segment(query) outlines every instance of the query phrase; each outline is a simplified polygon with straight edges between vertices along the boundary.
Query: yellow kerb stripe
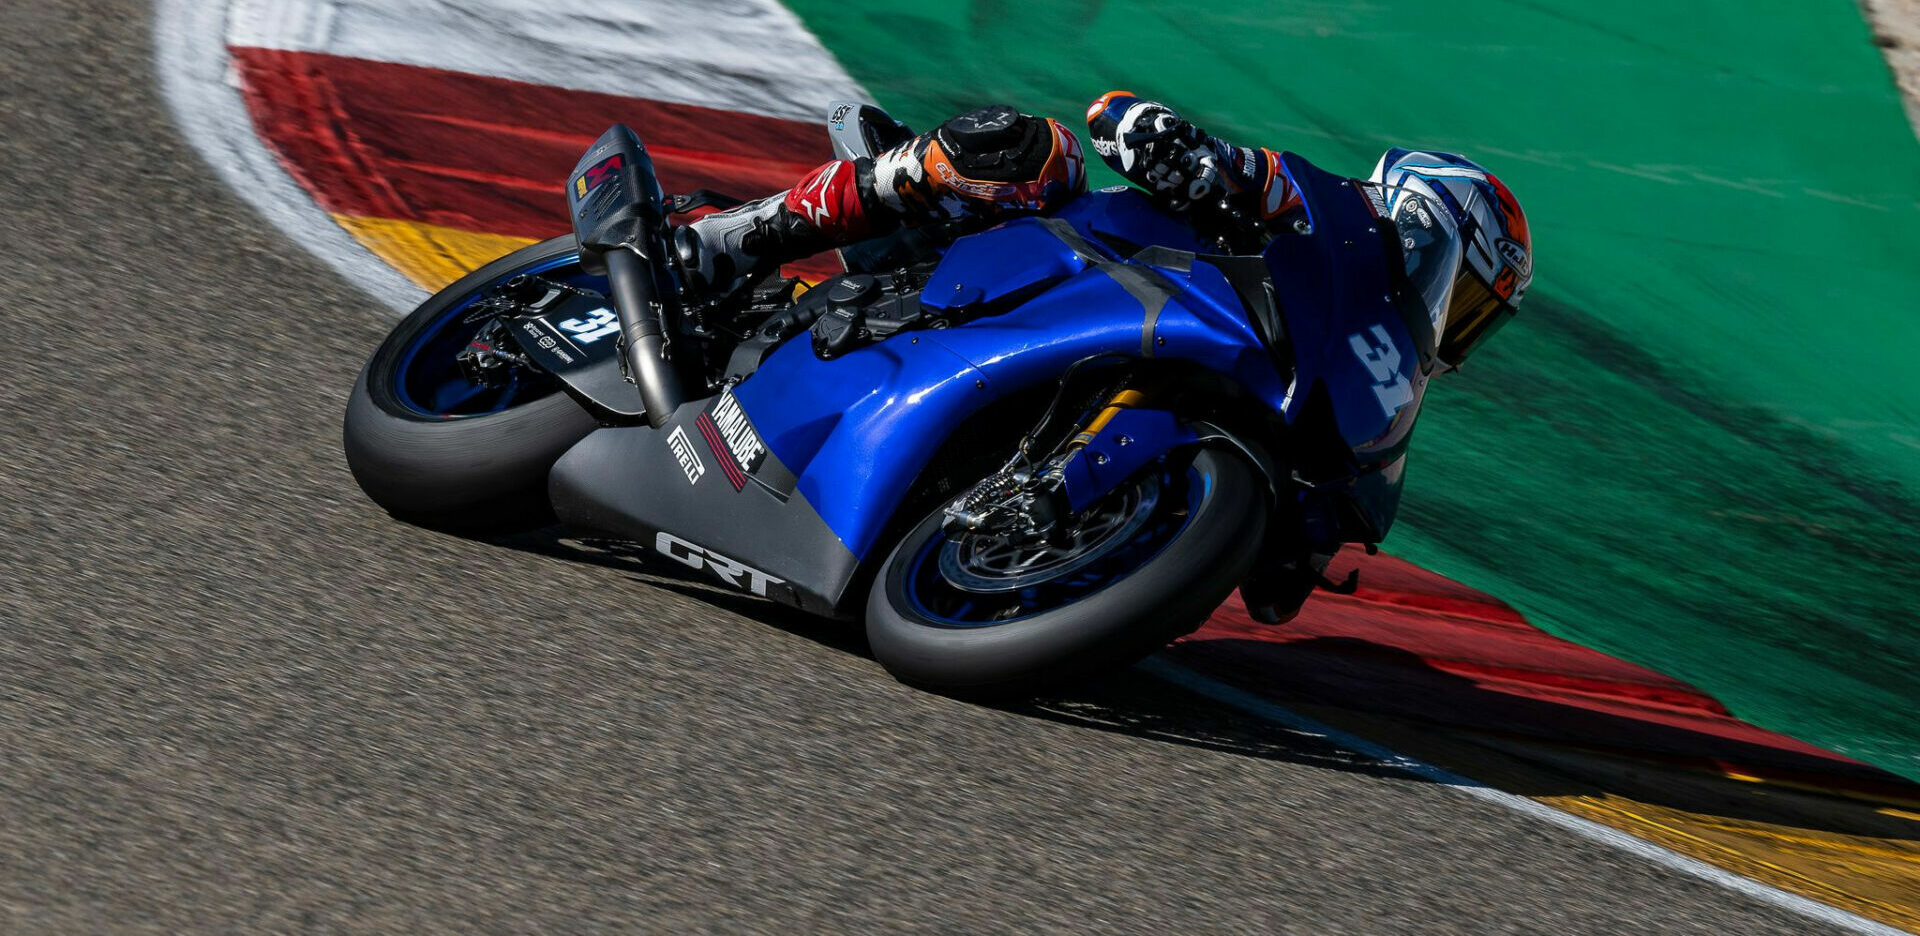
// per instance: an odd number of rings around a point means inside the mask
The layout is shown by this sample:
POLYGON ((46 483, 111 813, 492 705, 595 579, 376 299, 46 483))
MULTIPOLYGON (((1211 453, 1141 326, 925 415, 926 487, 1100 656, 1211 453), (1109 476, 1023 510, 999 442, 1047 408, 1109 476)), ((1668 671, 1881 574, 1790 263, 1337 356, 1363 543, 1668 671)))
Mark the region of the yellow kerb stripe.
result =
POLYGON ((429 290, 436 290, 494 259, 522 246, 533 243, 533 239, 478 232, 409 221, 335 214, 332 218, 365 247, 414 282, 429 290))
POLYGON ((1816 828, 1713 815, 1643 802, 1613 794, 1534 797, 1553 807, 1613 827, 1750 878, 1898 927, 1920 933, 1920 841, 1905 836, 1874 837, 1848 834, 1816 828))

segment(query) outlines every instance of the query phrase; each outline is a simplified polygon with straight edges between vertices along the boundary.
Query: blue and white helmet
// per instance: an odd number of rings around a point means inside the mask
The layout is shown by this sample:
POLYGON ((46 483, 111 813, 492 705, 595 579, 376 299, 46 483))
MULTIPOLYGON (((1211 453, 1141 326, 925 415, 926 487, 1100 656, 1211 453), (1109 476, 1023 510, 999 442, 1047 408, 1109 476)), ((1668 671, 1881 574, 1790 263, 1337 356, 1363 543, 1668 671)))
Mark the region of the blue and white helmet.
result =
POLYGON ((1393 148, 1381 157, 1369 179, 1377 188, 1385 212, 1398 230, 1410 281, 1426 301, 1438 341, 1438 357, 1448 367, 1458 366, 1480 343, 1511 319, 1532 278, 1531 241, 1526 217, 1510 190, 1483 167, 1459 155, 1393 148))

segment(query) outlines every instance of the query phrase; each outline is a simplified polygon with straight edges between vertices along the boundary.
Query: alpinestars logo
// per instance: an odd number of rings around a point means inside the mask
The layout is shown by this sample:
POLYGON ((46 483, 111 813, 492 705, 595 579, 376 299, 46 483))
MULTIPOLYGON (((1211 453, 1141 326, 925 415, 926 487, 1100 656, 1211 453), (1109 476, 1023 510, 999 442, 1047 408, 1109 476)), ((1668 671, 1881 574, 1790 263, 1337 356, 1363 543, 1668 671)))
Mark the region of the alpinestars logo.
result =
POLYGON ((796 193, 803 217, 815 227, 820 227, 831 215, 829 203, 830 196, 829 189, 844 163, 836 162, 830 163, 825 172, 818 175, 813 182, 796 193))
POLYGON ((678 461, 690 485, 696 483, 706 470, 703 460, 698 455, 685 432, 683 426, 676 426, 667 437, 667 445, 678 461))
POLYGON ((997 199, 1015 195, 1018 189, 1012 184, 980 182, 960 176, 947 161, 941 160, 934 165, 935 170, 943 182, 953 189, 986 199, 997 199))
POLYGON ((739 402, 728 389, 721 394, 709 410, 700 414, 696 422, 703 436, 719 460, 723 473, 736 491, 743 489, 748 475, 756 470, 766 453, 766 449, 739 402))

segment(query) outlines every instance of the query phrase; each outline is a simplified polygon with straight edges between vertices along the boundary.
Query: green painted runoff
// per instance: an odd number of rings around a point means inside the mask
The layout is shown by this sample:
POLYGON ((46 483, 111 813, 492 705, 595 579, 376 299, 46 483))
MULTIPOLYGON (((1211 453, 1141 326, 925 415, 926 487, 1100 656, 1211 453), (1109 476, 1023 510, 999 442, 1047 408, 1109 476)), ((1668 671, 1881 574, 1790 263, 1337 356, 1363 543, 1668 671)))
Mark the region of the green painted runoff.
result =
POLYGON ((1920 630, 1910 609, 1920 569, 1920 152, 1885 67, 1852 0, 1763 5, 1723 0, 1581 4, 1540 0, 1158 4, 1136 0, 928 0, 907 11, 882 0, 788 0, 845 67, 899 116, 922 128, 979 103, 1002 101, 1076 123, 1093 96, 1116 86, 1170 102, 1212 133, 1299 153, 1332 170, 1362 176, 1389 144, 1436 147, 1472 155, 1500 174, 1528 207, 1539 273, 1519 320, 1429 396, 1392 551, 1509 600, 1546 630, 1694 682, 1750 720, 1920 780, 1920 630))

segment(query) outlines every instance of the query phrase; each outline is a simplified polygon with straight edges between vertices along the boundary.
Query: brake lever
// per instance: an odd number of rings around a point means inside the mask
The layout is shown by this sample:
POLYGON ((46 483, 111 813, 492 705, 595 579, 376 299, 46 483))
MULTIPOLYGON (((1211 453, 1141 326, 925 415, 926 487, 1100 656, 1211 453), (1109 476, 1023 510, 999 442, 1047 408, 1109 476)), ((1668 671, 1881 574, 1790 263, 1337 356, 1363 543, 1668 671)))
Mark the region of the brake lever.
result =
POLYGON ((745 200, 713 190, 702 188, 686 194, 675 194, 668 197, 667 209, 670 214, 683 214, 704 207, 713 207, 719 210, 726 210, 745 204, 745 200))

